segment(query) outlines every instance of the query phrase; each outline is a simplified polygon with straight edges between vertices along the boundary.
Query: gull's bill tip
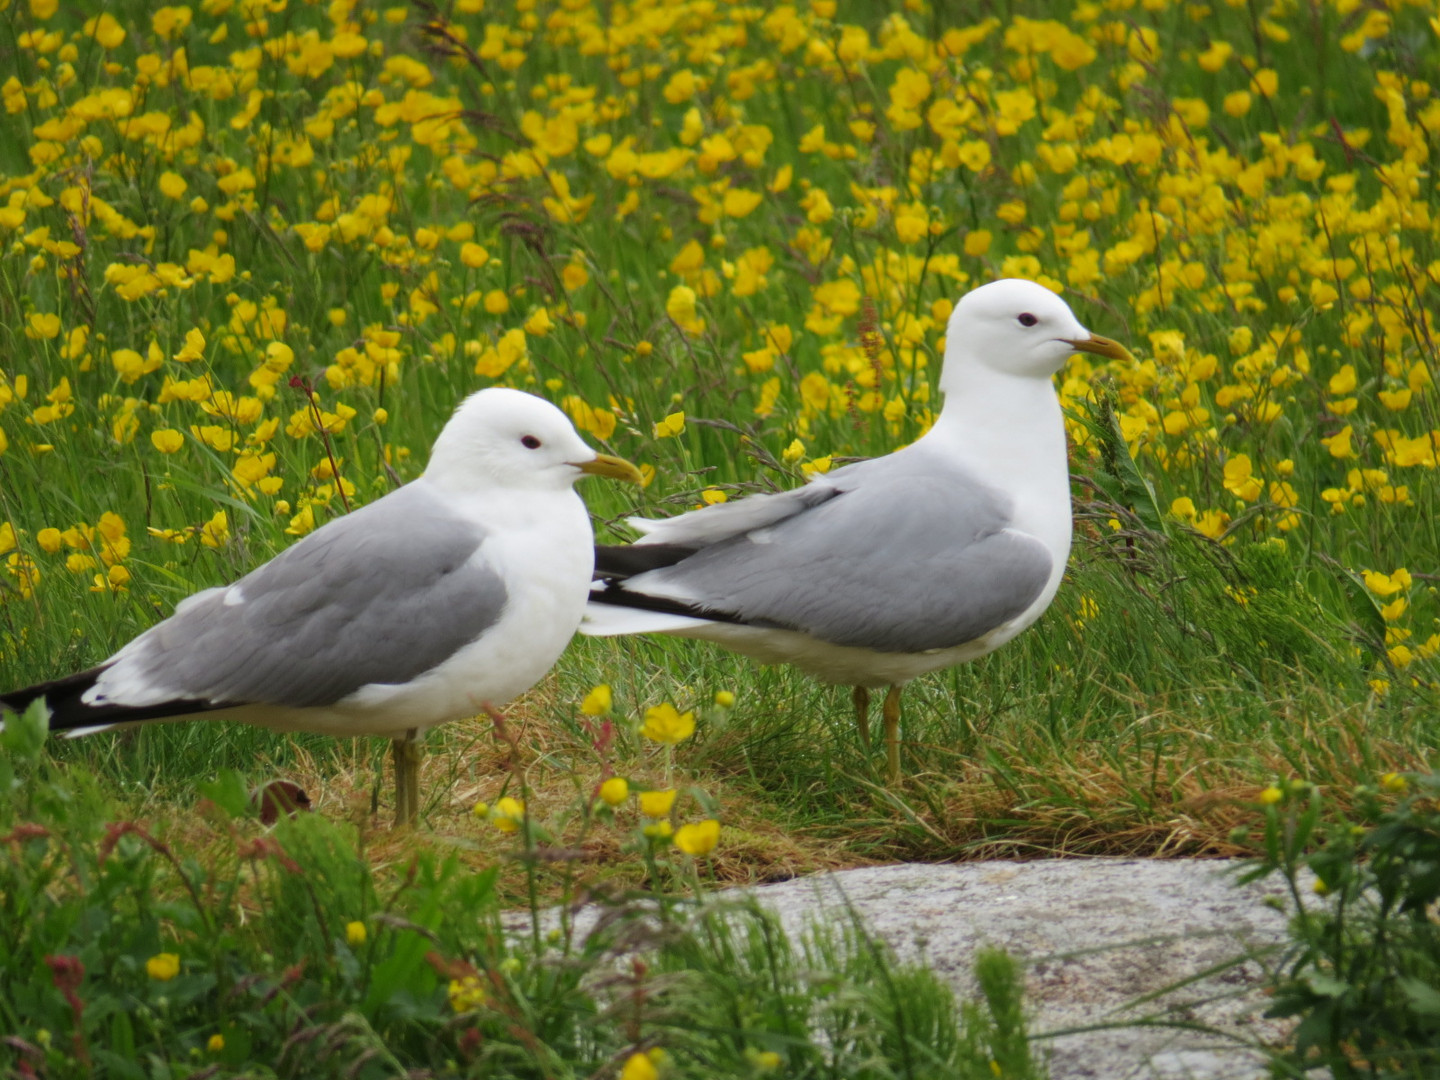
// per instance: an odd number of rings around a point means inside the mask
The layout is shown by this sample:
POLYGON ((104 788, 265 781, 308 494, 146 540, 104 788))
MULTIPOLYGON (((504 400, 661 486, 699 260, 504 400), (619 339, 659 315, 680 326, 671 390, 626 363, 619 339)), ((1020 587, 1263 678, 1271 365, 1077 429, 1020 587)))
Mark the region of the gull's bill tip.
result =
POLYGON ((642 482, 642 474, 636 466, 621 458, 602 454, 589 461, 571 463, 584 474, 595 475, 638 484, 642 482))
POLYGON ((1063 339, 1077 351, 1090 353, 1116 360, 1128 360, 1132 359, 1131 355, 1125 347, 1116 341, 1099 335, 1091 334, 1087 339, 1063 339))

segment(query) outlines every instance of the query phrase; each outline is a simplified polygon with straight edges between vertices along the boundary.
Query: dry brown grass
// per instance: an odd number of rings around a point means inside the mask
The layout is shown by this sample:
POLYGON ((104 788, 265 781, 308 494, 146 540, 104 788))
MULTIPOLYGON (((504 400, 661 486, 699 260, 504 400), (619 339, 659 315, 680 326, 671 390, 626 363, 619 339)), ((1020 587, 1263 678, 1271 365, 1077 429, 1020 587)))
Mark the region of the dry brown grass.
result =
MULTIPOLYGON (((1426 765, 1422 751, 1392 739, 1371 739, 1360 711, 1320 714, 1304 702, 1275 704, 1283 735, 1222 757, 1203 719, 1161 707, 1133 722, 1146 739, 1100 739, 1057 746, 1034 730, 980 736, 981 756, 939 746, 917 747, 915 756, 932 764, 890 790, 876 782, 863 759, 835 763, 837 779, 781 782, 787 761, 764 761, 744 717, 710 737, 685 744, 667 781, 681 791, 680 820, 706 816, 691 790, 708 794, 723 825, 722 844, 702 865, 705 879, 719 886, 750 885, 879 862, 1080 857, 1238 857, 1256 853, 1243 828, 1255 824, 1254 798, 1270 777, 1324 778, 1332 805, 1343 813, 1353 785, 1374 780, 1374 769, 1416 770, 1426 765), (1162 763, 1152 757, 1155 744, 1167 749, 1162 763)), ((551 680, 506 710, 505 739, 486 716, 459 721, 431 734, 422 768, 423 817, 418 828, 394 828, 390 767, 377 776, 373 745, 357 739, 318 759, 297 745, 283 775, 307 791, 315 813, 351 823, 382 885, 403 873, 418 852, 453 857, 475 871, 518 860, 520 842, 473 813, 474 804, 524 792, 532 816, 550 833, 535 862, 544 901, 650 888, 634 839, 639 820, 633 799, 610 820, 586 819, 581 810, 603 776, 601 758, 583 730, 546 719, 566 712, 551 680)), ((171 798, 156 797, 136 810, 177 846, 214 854, 237 841, 231 831, 171 798)), ((663 750, 624 738, 610 750, 609 767, 638 788, 667 786, 663 750)), ((823 723, 812 719, 817 753, 843 753, 823 723)), ((524 875, 502 874, 509 899, 523 901, 524 875)))

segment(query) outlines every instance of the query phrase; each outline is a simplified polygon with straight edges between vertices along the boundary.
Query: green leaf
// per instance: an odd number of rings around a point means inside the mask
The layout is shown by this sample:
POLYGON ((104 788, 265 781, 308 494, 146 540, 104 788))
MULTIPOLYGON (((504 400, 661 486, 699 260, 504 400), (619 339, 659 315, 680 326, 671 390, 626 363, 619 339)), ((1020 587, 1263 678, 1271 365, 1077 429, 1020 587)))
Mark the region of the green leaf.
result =
POLYGON ((1341 586, 1359 643, 1373 653, 1378 660, 1389 661, 1385 645, 1386 637, 1386 626, 1378 602, 1365 584, 1363 577, 1354 571, 1330 560, 1324 559, 1319 562, 1328 568, 1334 578, 1341 586))
POLYGON ((1109 500, 1130 510, 1147 529, 1168 535, 1166 516, 1161 509, 1152 484, 1140 471, 1131 455, 1120 425, 1113 395, 1107 393, 1099 398, 1098 415, 1074 414, 1096 440, 1101 453, 1099 472, 1091 476, 1091 480, 1109 500))
POLYGON ((1397 984, 1406 996, 1412 1011, 1422 1015, 1440 1017, 1440 989, 1414 977, 1401 977, 1397 979, 1397 984))
POLYGON ((17 759, 33 764, 39 759, 40 752, 49 733, 49 711, 42 697, 35 700, 23 714, 15 714, 7 711, 0 732, 0 749, 13 761, 17 759))
POLYGON ((1315 973, 1306 977, 1304 981, 1312 992, 1322 997, 1337 999, 1344 997, 1351 989, 1350 984, 1323 974, 1315 973))
POLYGON ((213 781, 201 781, 197 786, 200 795, 209 800, 222 810, 231 818, 241 817, 247 813, 250 803, 247 779, 236 770, 227 768, 221 770, 213 781))

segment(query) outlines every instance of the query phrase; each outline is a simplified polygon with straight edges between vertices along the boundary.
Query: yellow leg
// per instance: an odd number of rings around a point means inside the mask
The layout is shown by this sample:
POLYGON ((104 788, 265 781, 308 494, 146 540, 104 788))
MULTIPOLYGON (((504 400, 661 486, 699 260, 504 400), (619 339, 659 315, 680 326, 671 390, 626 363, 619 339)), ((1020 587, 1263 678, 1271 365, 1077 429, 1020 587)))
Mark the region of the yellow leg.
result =
POLYGON ((393 740, 392 749, 396 786, 396 813, 395 822, 397 826, 412 825, 417 821, 419 814, 419 765, 423 754, 416 729, 409 729, 403 738, 393 740))
POLYGON ((867 752, 871 745, 870 739, 869 720, 870 695, 867 687, 856 685, 853 690, 852 699, 854 704, 861 742, 867 752))
POLYGON ((893 784, 898 782, 900 777, 899 730, 901 686, 892 684, 884 700, 882 715, 887 755, 887 781, 893 784))

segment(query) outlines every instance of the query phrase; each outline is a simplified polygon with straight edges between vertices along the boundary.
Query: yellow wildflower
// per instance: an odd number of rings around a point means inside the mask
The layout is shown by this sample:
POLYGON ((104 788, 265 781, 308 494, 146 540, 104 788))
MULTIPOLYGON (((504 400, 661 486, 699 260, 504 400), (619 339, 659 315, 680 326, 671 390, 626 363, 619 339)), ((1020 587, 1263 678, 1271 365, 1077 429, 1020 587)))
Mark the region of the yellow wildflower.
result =
POLYGON ((1387 772, 1380 777, 1380 785, 1383 790, 1393 793, 1404 793, 1408 787, 1408 783, 1405 777, 1395 772, 1387 772))
POLYGON ((1390 597, 1397 593, 1410 589, 1413 583, 1413 578, 1407 569, 1402 567, 1397 569, 1388 575, 1377 571, 1366 569, 1361 571, 1366 587, 1380 597, 1390 597))
POLYGON ((197 328, 191 328, 186 334, 184 346, 175 354, 174 359, 179 362, 191 362, 203 358, 206 342, 204 334, 197 328))
POLYGON ((168 170, 161 173, 158 183, 161 193, 169 198, 177 200, 184 196, 188 188, 188 183, 177 173, 168 170))
POLYGON ((677 411, 666 416, 654 424, 653 432, 654 438, 663 438, 680 435, 685 429, 685 412, 677 411))
POLYGON ((687 824, 680 827, 674 834, 674 845, 684 853, 694 856, 708 855, 717 846, 720 829, 720 823, 714 819, 708 819, 697 824, 687 824))
POLYGON ((59 334, 61 327, 61 321, 58 314, 50 313, 32 313, 28 318, 25 332, 26 336, 35 339, 53 339, 59 334))
POLYGON ((201 543, 205 546, 213 548, 221 547, 228 542, 230 536, 227 513, 223 510, 219 510, 201 527, 200 534, 201 543))
POLYGON ((91 37, 106 50, 113 50, 123 43, 126 37, 126 31, 113 16, 106 12, 97 17, 92 17, 85 22, 83 31, 87 36, 91 37))
POLYGON ((475 975, 467 975, 457 979, 453 979, 449 982, 447 994, 450 1006, 455 1013, 471 1012, 484 1006, 488 999, 488 995, 480 978, 475 975))
POLYGON ((681 330, 692 336, 697 336, 703 333, 706 325, 704 320, 697 315, 697 295, 694 289, 686 285, 678 285, 671 290, 666 303, 666 312, 681 330))
POLYGON ((671 745, 677 744, 693 735, 695 728, 695 719, 693 710, 682 714, 669 702, 647 709, 641 731, 643 736, 654 741, 671 745))
POLYGON ((1246 454, 1238 454, 1230 457, 1225 463, 1223 471, 1223 483, 1225 488, 1239 498, 1247 502, 1252 502, 1258 497, 1263 489, 1260 479, 1252 474, 1252 465, 1250 457, 1246 454))
POLYGON ((498 830, 507 833, 514 833, 518 831, 524 820, 525 812, 525 805, 523 800, 507 796, 498 800, 491 813, 491 819, 498 830))
POLYGON ((146 963, 146 970, 150 978, 159 981, 169 981, 178 975, 180 970, 180 958, 178 954, 162 952, 148 959, 146 963))
POLYGON ((583 714, 596 717, 603 716, 611 710, 613 702, 613 696, 610 686, 606 684, 601 684, 592 688, 581 703, 580 709, 583 714))
POLYGON ((673 788, 664 790, 653 790, 641 792, 638 797, 641 813, 646 817, 654 819, 663 818, 669 815, 676 799, 677 793, 673 788))
POLYGON ((150 438, 153 446, 163 454, 173 454, 183 447, 184 437, 182 433, 173 429, 163 429, 152 432, 150 438))

